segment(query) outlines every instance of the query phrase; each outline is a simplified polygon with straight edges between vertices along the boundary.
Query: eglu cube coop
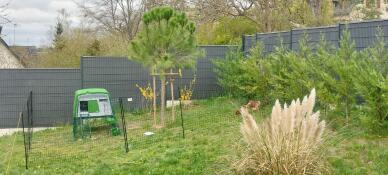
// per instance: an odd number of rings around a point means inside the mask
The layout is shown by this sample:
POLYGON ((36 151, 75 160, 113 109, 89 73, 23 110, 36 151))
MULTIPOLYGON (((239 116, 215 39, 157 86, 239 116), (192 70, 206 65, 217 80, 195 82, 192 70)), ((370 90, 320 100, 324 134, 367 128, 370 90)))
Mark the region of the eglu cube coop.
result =
POLYGON ((87 133, 91 138, 91 132, 92 128, 90 124, 93 120, 104 119, 110 128, 109 132, 114 136, 120 134, 117 121, 114 114, 109 93, 106 89, 100 88, 89 88, 87 89, 81 89, 76 91, 74 96, 73 111, 73 135, 76 140, 80 135, 83 139, 87 133))

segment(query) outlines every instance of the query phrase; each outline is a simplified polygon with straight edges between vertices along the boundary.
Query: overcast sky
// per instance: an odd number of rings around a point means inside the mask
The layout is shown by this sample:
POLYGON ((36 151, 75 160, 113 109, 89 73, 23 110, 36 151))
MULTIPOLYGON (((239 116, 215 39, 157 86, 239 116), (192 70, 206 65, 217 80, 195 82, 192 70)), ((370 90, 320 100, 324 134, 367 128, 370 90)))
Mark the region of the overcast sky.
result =
POLYGON ((52 29, 55 25, 57 15, 59 10, 63 8, 71 15, 70 18, 71 23, 76 25, 79 21, 79 11, 75 3, 71 0, 0 0, 0 3, 10 2, 9 6, 7 11, 8 17, 13 22, 2 26, 3 30, 1 34, 4 40, 10 45, 33 45, 37 46, 46 45, 50 43, 49 38, 49 32, 51 27, 52 29), (14 39, 14 23, 16 23, 15 34, 15 42, 14 39))

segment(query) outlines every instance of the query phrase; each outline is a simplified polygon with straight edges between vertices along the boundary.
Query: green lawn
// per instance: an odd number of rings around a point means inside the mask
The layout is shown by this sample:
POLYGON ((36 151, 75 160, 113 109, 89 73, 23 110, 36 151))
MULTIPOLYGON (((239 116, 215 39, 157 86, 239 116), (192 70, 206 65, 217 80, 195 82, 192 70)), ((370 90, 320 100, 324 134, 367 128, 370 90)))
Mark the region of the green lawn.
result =
POLYGON ((329 159, 330 163, 333 167, 333 173, 338 174, 360 175, 369 174, 379 174, 384 175, 388 174, 388 137, 368 136, 360 135, 345 140, 341 142, 338 146, 331 149, 332 153, 329 159))
MULTIPOLYGON (((233 174, 232 164, 237 159, 243 144, 239 129, 240 123, 240 118, 234 114, 240 103, 238 101, 225 98, 216 98, 198 101, 194 105, 184 109, 185 139, 182 139, 182 132, 180 116, 178 114, 176 122, 172 122, 163 129, 156 129, 152 127, 152 121, 149 114, 127 114, 128 135, 130 143, 130 149, 129 153, 124 152, 122 136, 109 136, 103 129, 93 133, 92 138, 74 141, 71 136, 71 126, 65 126, 61 128, 34 133, 30 158, 30 167, 29 171, 24 171, 24 156, 23 137, 19 134, 0 138, 0 174, 49 174, 233 174), (153 131, 155 135, 146 137, 142 135, 146 131, 153 131), (16 141, 12 151, 12 145, 14 137, 16 141)), ((360 134, 359 135, 347 138, 330 149, 329 163, 336 174, 388 174, 388 168, 384 165, 388 164, 388 137, 367 136, 360 134)), ((260 122, 270 111, 266 108, 255 115, 260 122)))

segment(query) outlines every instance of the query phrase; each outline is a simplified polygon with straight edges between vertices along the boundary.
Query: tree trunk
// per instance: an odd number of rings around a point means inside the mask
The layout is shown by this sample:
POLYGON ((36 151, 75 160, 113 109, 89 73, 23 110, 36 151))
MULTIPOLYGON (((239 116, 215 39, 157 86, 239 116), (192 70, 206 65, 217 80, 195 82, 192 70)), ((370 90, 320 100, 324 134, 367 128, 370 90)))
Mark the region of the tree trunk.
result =
POLYGON ((271 20, 271 12, 270 3, 272 2, 268 1, 265 1, 264 4, 264 8, 265 20, 264 18, 265 22, 265 31, 267 32, 271 32, 272 25, 271 20))
POLYGON ((153 77, 153 113, 154 125, 155 127, 157 123, 156 116, 156 79, 155 75, 151 76, 153 77))
POLYGON ((160 113, 161 125, 164 126, 165 122, 165 104, 166 88, 166 79, 165 77, 161 77, 161 109, 160 113))
MULTIPOLYGON (((170 86, 171 96, 172 106, 171 110, 172 114, 172 121, 175 121, 175 112, 174 97, 174 89, 173 82, 174 80, 171 74, 170 81, 170 86)), ((170 69, 170 73, 172 73, 172 69, 170 69)))

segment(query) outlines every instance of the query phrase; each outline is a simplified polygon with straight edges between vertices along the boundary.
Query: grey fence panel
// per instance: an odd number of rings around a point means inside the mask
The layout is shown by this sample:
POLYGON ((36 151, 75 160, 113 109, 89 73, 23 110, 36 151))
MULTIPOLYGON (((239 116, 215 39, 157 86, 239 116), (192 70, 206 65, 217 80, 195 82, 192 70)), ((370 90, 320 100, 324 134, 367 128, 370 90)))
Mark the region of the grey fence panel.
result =
POLYGON ((380 34, 379 30, 381 30, 383 37, 387 38, 388 36, 388 21, 369 21, 371 22, 355 23, 351 23, 344 27, 348 29, 348 30, 350 34, 351 38, 354 42, 355 43, 355 47, 359 50, 370 47, 372 47, 376 42, 378 34, 380 34))
MULTIPOLYGON (((121 97, 130 98, 134 100, 128 105, 132 108, 140 108, 142 105, 142 97, 136 84, 145 87, 148 83, 152 85, 152 78, 149 74, 149 71, 140 64, 134 61, 129 60, 124 57, 83 57, 81 63, 82 66, 81 71, 83 79, 83 88, 90 88, 95 87, 106 88, 111 94, 112 98, 117 98, 121 97)), ((193 98, 205 98, 217 95, 221 93, 221 89, 217 83, 217 77, 213 71, 214 67, 211 61, 215 58, 224 58, 228 50, 232 48, 236 49, 238 46, 201 46, 200 48, 204 50, 205 54, 204 58, 198 59, 196 70, 183 70, 183 75, 181 79, 177 79, 174 82, 174 95, 176 99, 178 95, 178 87, 189 86, 190 81, 194 79, 194 74, 196 74, 196 82, 194 87, 193 98)), ((166 92, 167 101, 170 97, 169 85, 166 92)), ((157 87, 160 87, 160 80, 157 78, 157 87)))
MULTIPOLYGON (((25 110, 28 94, 31 90, 33 93, 33 106, 34 126, 54 126, 58 124, 71 122, 73 99, 74 92, 78 89, 83 88, 106 88, 111 94, 112 98, 132 98, 133 101, 129 105, 127 101, 125 105, 134 108, 142 107, 142 97, 136 85, 145 86, 149 83, 152 83, 152 78, 149 74, 149 71, 140 64, 129 60, 125 57, 83 57, 81 60, 81 69, 0 69, 0 128, 16 127, 18 117, 18 113, 25 110)), ((217 83, 217 79, 216 75, 213 71, 214 67, 212 60, 216 58, 224 58, 226 53, 232 48, 236 50, 238 46, 201 46, 205 53, 204 58, 198 59, 197 70, 183 70, 183 77, 175 81, 174 92, 177 99, 178 95, 178 87, 188 86, 196 74, 196 82, 194 88, 193 99, 206 98, 218 95, 222 93, 222 89, 217 83)), ((170 92, 168 87, 166 96, 170 98, 170 92)), ((157 78, 157 88, 160 84, 160 80, 157 78)))
MULTIPOLYGON (((200 47, 205 50, 206 54, 206 56, 198 61, 196 73, 197 79, 196 83, 194 87, 193 98, 197 99, 206 98, 219 95, 222 91, 220 86, 218 85, 217 80, 216 74, 214 72, 214 66, 212 62, 214 59, 219 58, 225 58, 225 56, 230 49, 235 49, 238 47, 236 46, 202 46, 204 47, 200 47)), ((187 84, 190 82, 184 82, 187 84)))
POLYGON ((0 128, 16 127, 18 122, 18 113, 22 112, 26 109, 26 105, 28 94, 31 90, 33 93, 33 105, 34 109, 33 113, 35 126, 52 126, 55 124, 64 123, 68 123, 71 118, 73 95, 75 90, 79 89, 81 84, 80 79, 80 69, 0 69, 0 128))
POLYGON ((292 30, 291 42, 292 41, 291 49, 295 51, 299 51, 300 49, 300 44, 301 40, 305 39, 308 45, 308 46, 312 47, 313 50, 315 50, 320 41, 323 39, 329 44, 336 48, 338 47, 339 36, 338 31, 338 26, 329 26, 331 27, 326 27, 322 28, 322 27, 318 28, 300 29, 296 29, 292 30))
MULTIPOLYGON (((299 44, 300 40, 307 36, 308 41, 307 43, 314 51, 322 35, 326 42, 336 48, 340 47, 338 46, 344 31, 347 30, 349 31, 351 39, 355 44, 356 49, 361 50, 370 47, 374 45, 376 41, 376 36, 379 32, 377 31, 381 30, 385 41, 388 41, 388 20, 376 20, 374 21, 368 21, 345 24, 339 24, 335 26, 329 26, 312 28, 296 29, 290 31, 284 32, 262 33, 257 33, 253 41, 249 41, 252 43, 261 42, 264 48, 263 52, 268 53, 273 52, 275 47, 279 46, 281 40, 285 48, 289 44, 288 48, 290 48, 295 51, 299 51, 299 44)), ((243 51, 248 52, 253 45, 246 44, 243 51)), ((248 35, 243 37, 244 41, 252 40, 252 35, 248 35)))
POLYGON ((250 48, 251 48, 256 44, 257 38, 256 40, 256 35, 246 35, 242 37, 242 50, 246 52, 248 52, 250 48))
POLYGON ((82 85, 83 88, 103 88, 107 89, 110 93, 112 98, 132 98, 134 102, 129 105, 136 107, 138 107, 142 104, 136 102, 140 101, 141 97, 136 84, 143 86, 147 84, 147 82, 151 82, 152 78, 147 76, 149 71, 140 64, 134 61, 130 61, 125 57, 81 57, 81 77, 83 78, 82 85))
POLYGON ((282 44, 284 48, 289 48, 290 42, 290 32, 274 32, 272 33, 260 34, 256 34, 256 37, 257 41, 255 42, 260 42, 262 45, 264 54, 265 53, 269 53, 275 51, 276 47, 280 47, 282 44))

